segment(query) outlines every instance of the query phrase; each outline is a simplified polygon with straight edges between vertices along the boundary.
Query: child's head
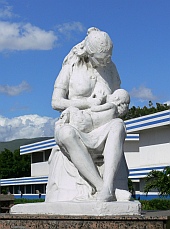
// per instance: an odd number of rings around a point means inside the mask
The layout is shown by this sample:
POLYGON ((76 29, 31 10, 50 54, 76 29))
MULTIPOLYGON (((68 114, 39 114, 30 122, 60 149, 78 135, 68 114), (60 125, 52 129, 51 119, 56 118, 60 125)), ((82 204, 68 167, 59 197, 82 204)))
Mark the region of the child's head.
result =
POLYGON ((126 90, 122 89, 118 89, 112 94, 107 96, 107 102, 109 102, 113 103, 117 106, 118 110, 119 117, 120 116, 121 116, 125 115, 128 111, 130 102, 130 98, 129 94, 126 90))

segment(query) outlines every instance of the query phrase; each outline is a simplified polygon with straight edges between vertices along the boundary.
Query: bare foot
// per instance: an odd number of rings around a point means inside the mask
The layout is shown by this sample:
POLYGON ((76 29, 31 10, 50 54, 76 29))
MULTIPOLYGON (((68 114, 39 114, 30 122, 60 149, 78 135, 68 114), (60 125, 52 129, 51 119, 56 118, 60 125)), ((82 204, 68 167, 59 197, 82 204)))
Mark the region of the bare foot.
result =
POLYGON ((115 192, 115 194, 117 201, 129 201, 131 198, 131 193, 130 192, 126 190, 116 189, 115 192))
POLYGON ((96 193, 96 200, 98 201, 105 202, 109 202, 114 201, 114 197, 112 193, 107 189, 102 189, 101 191, 96 193))

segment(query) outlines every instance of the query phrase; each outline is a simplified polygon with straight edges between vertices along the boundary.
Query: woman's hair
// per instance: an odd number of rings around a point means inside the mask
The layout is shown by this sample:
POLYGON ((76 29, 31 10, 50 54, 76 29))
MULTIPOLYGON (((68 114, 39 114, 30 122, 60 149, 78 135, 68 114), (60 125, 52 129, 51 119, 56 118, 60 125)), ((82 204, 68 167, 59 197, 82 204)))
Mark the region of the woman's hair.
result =
POLYGON ((88 54, 111 52, 110 53, 112 52, 113 45, 112 41, 109 36, 106 32, 101 31, 98 29, 94 27, 88 29, 87 35, 85 39, 85 47, 88 54))
POLYGON ((94 27, 88 29, 86 38, 80 43, 73 47, 69 53, 65 58, 63 62, 63 65, 67 64, 71 64, 72 65, 86 60, 88 56, 88 54, 101 53, 110 52, 110 55, 112 52, 113 44, 109 36, 106 32, 101 31, 98 29, 94 27))

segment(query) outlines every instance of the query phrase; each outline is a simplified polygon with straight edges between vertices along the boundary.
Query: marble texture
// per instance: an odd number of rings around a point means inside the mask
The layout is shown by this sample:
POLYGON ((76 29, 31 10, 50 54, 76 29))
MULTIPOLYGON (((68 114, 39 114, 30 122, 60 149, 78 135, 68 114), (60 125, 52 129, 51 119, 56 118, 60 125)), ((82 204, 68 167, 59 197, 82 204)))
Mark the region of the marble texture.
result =
POLYGON ((131 195, 128 191, 128 170, 123 150, 124 141, 126 136, 126 130, 125 125, 121 118, 121 116, 127 113, 130 101, 130 97, 127 91, 120 89, 121 80, 115 65, 111 60, 113 45, 112 41, 107 33, 93 27, 88 30, 87 35, 83 41, 72 48, 68 55, 64 58, 62 68, 55 82, 52 98, 52 106, 54 110, 62 111, 61 115, 55 126, 55 139, 58 146, 53 148, 49 161, 50 172, 46 192, 46 202, 65 201, 96 199, 96 201, 107 202, 116 200, 115 191, 117 188, 117 196, 119 196, 119 200, 130 200, 131 195))
POLYGON ((95 216, 114 215, 139 215, 141 212, 141 204, 137 201, 129 201, 131 198, 131 194, 128 190, 128 170, 124 154, 124 143, 126 135, 126 128, 121 116, 127 113, 130 101, 130 97, 127 91, 120 88, 120 78, 115 65, 111 60, 113 44, 108 34, 95 28, 90 28, 86 38, 79 44, 74 47, 66 57, 61 70, 55 82, 52 100, 52 107, 56 110, 62 111, 60 118, 55 124, 55 138, 57 145, 52 150, 49 160, 49 177, 47 186, 45 203, 17 205, 11 208, 11 214, 37 214, 72 215, 91 215, 95 216))
POLYGON ((38 214, 59 215, 72 215, 77 216, 75 215, 81 216, 85 215, 90 216, 99 216, 120 215, 132 215, 140 215, 141 211, 141 205, 139 201, 114 202, 98 202, 94 201, 84 202, 68 202, 60 201, 56 203, 40 203, 22 204, 14 205, 11 209, 10 213, 13 214, 38 214))

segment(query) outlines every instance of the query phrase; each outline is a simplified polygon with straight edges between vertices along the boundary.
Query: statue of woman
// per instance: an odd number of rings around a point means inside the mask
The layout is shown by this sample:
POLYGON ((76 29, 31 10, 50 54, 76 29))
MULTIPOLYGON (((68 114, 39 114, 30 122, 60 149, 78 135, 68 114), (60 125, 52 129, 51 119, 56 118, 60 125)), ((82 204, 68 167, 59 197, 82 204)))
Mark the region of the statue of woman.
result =
MULTIPOLYGON (((88 110, 97 105, 99 107, 106 103, 106 97, 110 95, 116 90, 120 88, 121 81, 115 65, 111 60, 113 45, 111 40, 108 34, 96 28, 90 28, 86 37, 84 40, 73 48, 64 60, 62 68, 55 82, 52 100, 52 108, 61 112, 70 107, 75 107, 81 110, 88 110)), ((107 120, 107 115, 102 122, 96 122, 92 129, 88 129, 88 118, 80 118, 79 121, 84 128, 76 128, 68 122, 64 120, 65 116, 62 116, 60 121, 56 123, 55 132, 55 139, 62 152, 68 157, 77 169, 82 177, 95 189, 96 194, 95 198, 99 201, 109 201, 113 200, 115 188, 114 183, 119 175, 119 168, 123 161, 125 168, 126 165, 124 157, 123 146, 126 134, 126 131, 124 123, 120 118, 115 118, 111 120, 107 120), (94 162, 93 155, 103 155, 104 159, 104 170, 102 176, 99 172, 94 162)), ((120 185, 119 189, 127 190, 127 170, 125 173, 125 183, 120 185)))

